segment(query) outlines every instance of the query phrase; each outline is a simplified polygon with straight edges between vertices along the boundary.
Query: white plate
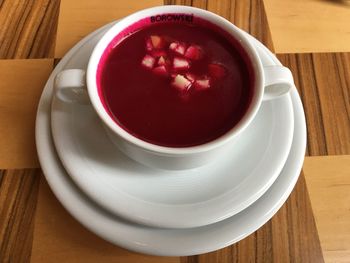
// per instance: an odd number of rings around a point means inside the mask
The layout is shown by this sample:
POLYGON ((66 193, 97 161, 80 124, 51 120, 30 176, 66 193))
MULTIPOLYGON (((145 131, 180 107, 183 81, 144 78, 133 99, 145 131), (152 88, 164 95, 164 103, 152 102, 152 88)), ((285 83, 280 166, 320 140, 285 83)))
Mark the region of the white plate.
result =
MULTIPOLYGON (((293 110, 290 95, 278 99, 264 102, 256 117, 248 128, 233 142, 229 151, 217 157, 215 161, 203 167, 195 169, 178 171, 168 171, 149 168, 130 159, 118 150, 109 140, 95 112, 91 106, 65 103, 56 98, 53 99, 51 116, 52 134, 58 155, 66 170, 81 190, 97 203, 109 211, 128 220, 149 226, 169 228, 186 228, 202 226, 218 222, 242 211, 258 199, 272 184, 280 173, 287 158, 292 143, 294 124, 293 110)), ((86 57, 90 57, 91 47, 99 40, 99 33, 89 39, 89 45, 82 47, 70 56, 70 60, 62 68, 79 68, 86 69, 86 57)))
MULTIPOLYGON (((87 198, 73 182, 63 167, 56 153, 51 136, 50 117, 51 111, 52 85, 54 77, 69 60, 73 53, 77 51, 89 38, 89 36, 78 44, 63 58, 50 77, 46 85, 39 103, 36 122, 36 139, 38 155, 43 172, 53 192, 66 209, 80 222, 94 233, 107 240, 122 247, 142 253, 167 256, 184 256, 204 253, 219 249, 239 241, 259 228, 273 216, 283 204, 291 192, 298 178, 303 163, 306 144, 306 130, 304 114, 300 99, 295 88, 291 91, 294 115, 294 133, 292 145, 289 156, 281 173, 273 184, 263 196, 242 212, 227 219, 211 225, 188 229, 171 229, 153 228, 131 223, 114 216, 102 209, 87 198)), ((256 41, 257 48, 265 53, 262 59, 270 64, 279 63, 277 59, 266 49, 256 41)))

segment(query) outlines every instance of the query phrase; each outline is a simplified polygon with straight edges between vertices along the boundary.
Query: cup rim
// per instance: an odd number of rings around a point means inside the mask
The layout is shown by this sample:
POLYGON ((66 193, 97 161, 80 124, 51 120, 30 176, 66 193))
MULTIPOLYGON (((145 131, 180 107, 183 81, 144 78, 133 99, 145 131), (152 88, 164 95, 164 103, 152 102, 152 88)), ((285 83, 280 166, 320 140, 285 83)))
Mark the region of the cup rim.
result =
POLYGON ((233 24, 224 18, 209 11, 193 7, 174 5, 169 5, 165 6, 161 6, 145 9, 132 14, 124 18, 110 28, 101 38, 96 45, 90 57, 88 64, 86 77, 88 94, 92 105, 99 117, 103 122, 112 132, 126 141, 143 149, 151 152, 174 155, 183 155, 209 151, 224 145, 235 137, 244 130, 255 116, 262 102, 264 86, 264 76, 261 62, 257 52, 254 47, 244 34, 233 24), (114 121, 105 108, 101 100, 98 90, 96 77, 97 70, 100 60, 105 50, 116 35, 129 26, 142 19, 158 13, 177 13, 192 14, 210 22, 221 28, 240 42, 242 47, 247 54, 252 65, 255 78, 253 97, 248 109, 239 122, 224 134, 217 138, 208 142, 198 145, 186 147, 173 147, 157 145, 143 140, 131 134, 114 121))

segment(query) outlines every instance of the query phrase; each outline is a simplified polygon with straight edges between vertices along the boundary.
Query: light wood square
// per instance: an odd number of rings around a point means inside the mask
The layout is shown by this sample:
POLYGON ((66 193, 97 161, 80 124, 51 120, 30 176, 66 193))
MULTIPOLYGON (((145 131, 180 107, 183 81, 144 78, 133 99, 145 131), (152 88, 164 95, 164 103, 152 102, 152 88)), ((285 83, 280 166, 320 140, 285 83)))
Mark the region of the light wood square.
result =
POLYGON ((315 218, 321 245, 325 260, 325 262, 349 262, 350 256, 350 166, 350 155, 334 156, 310 157, 306 158, 303 169, 315 218))
POLYGON ((53 263, 59 263, 63 262, 68 263, 91 263, 99 262, 148 263, 180 263, 180 258, 176 257, 162 257, 150 256, 136 253, 123 249, 105 241, 86 229, 67 212, 54 196, 44 178, 41 178, 39 193, 36 212, 31 259, 32 263, 48 262, 53 263))
POLYGON ((276 54, 277 53, 330 52, 346 52, 350 51, 350 2, 345 0, 280 0, 263 0, 270 30, 276 54))
POLYGON ((56 58, 60 58, 75 44, 85 36, 100 27, 110 22, 117 20, 142 9, 163 4, 162 0, 125 1, 121 0, 87 0, 81 1, 61 0, 60 10, 56 40, 55 55, 56 58))
POLYGON ((19 168, 30 168, 39 167, 35 144, 35 121, 37 106, 44 86, 53 67, 53 59, 33 59, 28 60, 0 60, 0 118, 1 122, 0 129, 0 169, 19 168))

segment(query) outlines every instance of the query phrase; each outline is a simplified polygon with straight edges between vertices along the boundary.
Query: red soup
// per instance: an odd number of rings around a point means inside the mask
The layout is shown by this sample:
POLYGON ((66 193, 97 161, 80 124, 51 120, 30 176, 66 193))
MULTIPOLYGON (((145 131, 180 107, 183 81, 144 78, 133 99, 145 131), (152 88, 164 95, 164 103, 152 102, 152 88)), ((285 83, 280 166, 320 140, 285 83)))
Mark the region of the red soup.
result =
POLYGON ((252 98, 253 86, 253 81, 251 66, 243 50, 239 45, 213 29, 199 25, 178 23, 160 23, 147 26, 127 36, 117 45, 111 49, 101 64, 98 77, 101 96, 107 110, 116 123, 131 134, 142 140, 158 145, 174 147, 186 147, 198 145, 211 141, 223 135, 235 126, 241 119, 246 112, 252 98))

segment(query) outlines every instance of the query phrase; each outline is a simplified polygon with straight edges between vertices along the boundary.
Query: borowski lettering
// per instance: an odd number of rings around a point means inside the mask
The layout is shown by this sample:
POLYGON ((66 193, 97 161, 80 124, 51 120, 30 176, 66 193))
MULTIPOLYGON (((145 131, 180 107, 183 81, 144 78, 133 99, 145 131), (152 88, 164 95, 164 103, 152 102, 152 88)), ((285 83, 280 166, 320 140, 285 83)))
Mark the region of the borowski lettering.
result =
POLYGON ((179 14, 165 14, 161 15, 151 16, 150 19, 151 23, 160 22, 184 22, 193 23, 193 14, 189 15, 179 14))

